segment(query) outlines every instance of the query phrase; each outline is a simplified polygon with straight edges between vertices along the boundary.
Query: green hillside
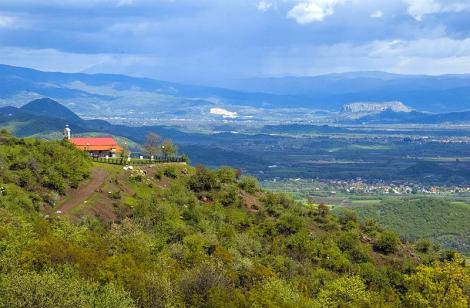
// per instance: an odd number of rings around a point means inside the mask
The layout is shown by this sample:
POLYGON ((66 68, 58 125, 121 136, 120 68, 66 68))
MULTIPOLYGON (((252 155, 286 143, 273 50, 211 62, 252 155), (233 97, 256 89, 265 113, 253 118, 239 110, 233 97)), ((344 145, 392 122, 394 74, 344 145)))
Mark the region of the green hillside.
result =
POLYGON ((357 208, 361 216, 368 219, 375 219, 382 225, 398 232, 407 240, 429 239, 439 244, 444 247, 458 249, 466 254, 470 254, 470 205, 463 203, 453 203, 449 201, 437 199, 396 200, 383 201, 379 204, 357 208))
POLYGON ((244 176, 232 168, 209 170, 201 166, 196 168, 182 164, 162 164, 137 168, 91 163, 86 157, 66 143, 13 138, 3 133, 0 142, 0 307, 398 307, 467 307, 470 294, 470 278, 461 258, 457 253, 442 253, 432 247, 414 249, 412 245, 401 243, 397 235, 371 223, 361 224, 353 212, 346 211, 337 216, 330 215, 328 207, 296 203, 287 195, 262 191, 254 178, 244 176))

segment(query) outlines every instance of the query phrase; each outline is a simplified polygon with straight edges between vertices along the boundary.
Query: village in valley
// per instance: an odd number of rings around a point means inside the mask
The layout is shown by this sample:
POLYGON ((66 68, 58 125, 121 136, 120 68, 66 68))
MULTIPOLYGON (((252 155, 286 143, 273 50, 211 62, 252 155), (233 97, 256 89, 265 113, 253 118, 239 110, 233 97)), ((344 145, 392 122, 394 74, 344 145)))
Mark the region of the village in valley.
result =
POLYGON ((300 200, 325 200, 322 198, 330 198, 334 199, 341 198, 345 200, 354 199, 360 200, 362 198, 367 199, 374 198, 397 197, 404 197, 408 196, 413 197, 425 196, 434 197, 442 197, 466 200, 470 197, 470 185, 433 185, 420 183, 402 182, 367 181, 362 179, 340 180, 314 179, 306 179, 296 178, 294 179, 274 179, 262 181, 262 186, 269 190, 289 192, 300 200))

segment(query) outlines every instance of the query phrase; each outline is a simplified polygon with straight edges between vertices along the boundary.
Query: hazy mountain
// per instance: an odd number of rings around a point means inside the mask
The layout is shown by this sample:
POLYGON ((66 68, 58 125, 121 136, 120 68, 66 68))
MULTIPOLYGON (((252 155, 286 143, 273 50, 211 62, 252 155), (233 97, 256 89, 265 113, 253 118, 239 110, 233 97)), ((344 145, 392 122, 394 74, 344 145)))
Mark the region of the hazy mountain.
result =
POLYGON ((388 109, 382 112, 368 115, 352 121, 359 123, 366 123, 371 124, 375 123, 380 124, 389 124, 398 123, 403 124, 407 123, 416 124, 435 124, 452 123, 450 124, 466 123, 470 122, 470 111, 458 112, 435 114, 430 114, 413 111, 409 112, 398 112, 388 109))
POLYGON ((110 74, 95 74, 44 72, 32 69, 4 65, 0 65, 0 100, 5 105, 14 105, 19 106, 35 98, 46 96, 61 101, 77 113, 89 115, 112 115, 119 114, 159 112, 163 114, 171 114, 183 112, 197 116, 202 107, 208 112, 209 108, 219 104, 261 107, 269 108, 283 106, 288 106, 309 103, 307 98, 259 93, 249 93, 212 87, 187 85, 150 79, 110 74))
MULTIPOLYGON (((45 135, 50 134, 60 134, 64 128, 70 122, 63 119, 57 118, 50 116, 44 116, 33 114, 27 111, 14 107, 7 106, 7 107, 0 107, 0 127, 7 129, 17 136, 29 136, 39 134, 45 135)), ((71 124, 71 126, 76 133, 81 133, 87 131, 78 123, 71 124)))
POLYGON ((261 78, 224 82, 218 83, 225 88, 208 86, 188 85, 164 81, 111 74, 76 74, 53 72, 43 72, 31 69, 4 65, 0 65, 0 104, 19 106, 33 99, 46 96, 59 101, 77 113, 89 117, 122 116, 168 118, 178 117, 191 118, 210 117, 210 108, 219 107, 245 115, 239 108, 251 108, 249 115, 257 114, 263 116, 267 113, 252 111, 261 108, 304 108, 322 110, 340 111, 343 105, 358 102, 382 102, 399 101, 418 111, 443 112, 461 111, 470 109, 470 75, 445 75, 441 76, 401 75, 378 72, 367 72, 336 74, 310 77, 261 78))
POLYGON ((342 106, 342 112, 349 113, 377 112, 382 112, 387 110, 391 110, 395 112, 411 112, 412 110, 407 106, 400 102, 393 102, 375 103, 369 102, 371 103, 362 103, 358 102, 356 103, 347 104, 342 106))
POLYGON ((318 105, 337 109, 342 105, 355 102, 377 102, 400 101, 416 110, 440 112, 459 111, 470 109, 470 75, 448 75, 436 76, 414 75, 403 75, 380 72, 356 72, 352 73, 333 74, 310 77, 255 78, 242 80, 219 82, 217 85, 241 91, 262 92, 267 93, 307 97, 318 105))
POLYGON ((75 123, 79 123, 82 119, 69 109, 65 107, 57 102, 49 98, 41 98, 43 99, 38 99, 26 104, 21 107, 21 110, 26 111, 35 115, 45 116, 48 117, 52 117, 64 120, 75 123))

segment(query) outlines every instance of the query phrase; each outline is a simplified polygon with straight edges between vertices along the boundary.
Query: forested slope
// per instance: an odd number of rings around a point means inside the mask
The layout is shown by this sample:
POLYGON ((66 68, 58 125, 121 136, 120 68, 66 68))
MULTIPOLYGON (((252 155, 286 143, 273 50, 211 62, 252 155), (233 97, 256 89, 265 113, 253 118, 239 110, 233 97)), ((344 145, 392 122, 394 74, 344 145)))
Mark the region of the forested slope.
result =
MULTIPOLYGON (((203 167, 194 168, 184 165, 160 165, 145 169, 124 170, 120 167, 92 165, 85 156, 64 143, 16 139, 3 134, 0 146, 1 179, 0 214, 0 307, 309 307, 345 307, 390 306, 467 307, 470 281, 461 257, 454 253, 441 253, 430 246, 420 245, 417 250, 410 244, 402 244, 396 234, 384 230, 372 222, 361 224, 353 213, 347 211, 333 217, 326 206, 298 204, 287 195, 262 192, 254 178, 242 176, 234 169, 209 170, 203 167), (85 212, 79 215, 52 214, 66 194, 97 167, 107 169, 111 177, 108 182, 123 190, 110 192, 108 197, 119 214, 108 219, 85 212)), ((93 198, 87 206, 93 206, 93 198)))
POLYGON ((390 229, 398 232, 407 240, 415 241, 424 239, 431 240, 443 247, 457 249, 466 254, 470 254, 470 226, 468 222, 470 221, 470 206, 465 203, 454 203, 446 200, 427 198, 416 198, 418 199, 392 200, 388 200, 384 201, 379 204, 361 207, 356 208, 360 216, 369 219, 373 218, 382 225, 390 229))

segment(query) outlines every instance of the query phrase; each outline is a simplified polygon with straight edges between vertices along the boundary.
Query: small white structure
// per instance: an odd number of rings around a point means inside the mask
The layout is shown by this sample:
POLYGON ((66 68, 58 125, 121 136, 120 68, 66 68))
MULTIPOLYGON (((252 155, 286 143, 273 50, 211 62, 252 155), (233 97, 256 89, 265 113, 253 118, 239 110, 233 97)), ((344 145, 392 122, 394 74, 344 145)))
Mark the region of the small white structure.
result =
POLYGON ((71 140, 71 128, 70 130, 69 125, 66 125, 65 130, 64 128, 63 135, 65 140, 71 140))

